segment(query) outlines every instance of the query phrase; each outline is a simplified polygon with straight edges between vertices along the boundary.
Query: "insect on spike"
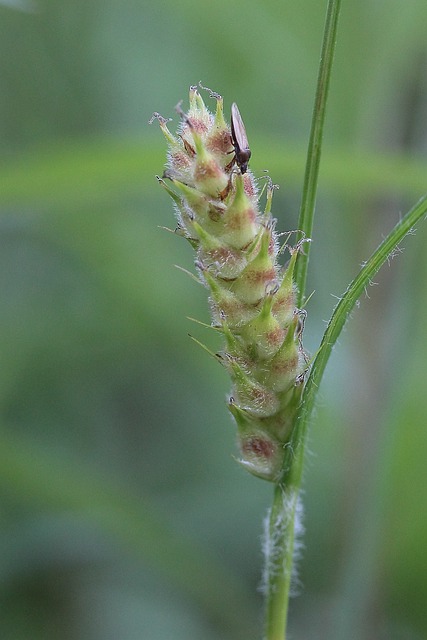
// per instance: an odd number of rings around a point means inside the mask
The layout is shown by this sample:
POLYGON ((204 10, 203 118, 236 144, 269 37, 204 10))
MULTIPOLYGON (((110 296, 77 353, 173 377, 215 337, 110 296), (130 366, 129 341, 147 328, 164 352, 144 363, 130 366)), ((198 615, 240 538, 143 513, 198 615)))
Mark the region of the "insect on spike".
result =
POLYGON ((233 103, 231 107, 231 129, 232 143, 234 148, 235 156, 234 161, 239 167, 242 174, 246 173, 251 153, 248 142, 245 127, 236 103, 233 103))

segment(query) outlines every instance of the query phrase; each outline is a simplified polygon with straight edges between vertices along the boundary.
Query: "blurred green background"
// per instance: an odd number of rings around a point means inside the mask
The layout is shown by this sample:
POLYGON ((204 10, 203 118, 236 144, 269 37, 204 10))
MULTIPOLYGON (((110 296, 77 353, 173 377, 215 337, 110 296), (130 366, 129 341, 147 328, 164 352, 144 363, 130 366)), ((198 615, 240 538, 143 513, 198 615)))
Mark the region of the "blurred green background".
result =
MULTIPOLYGON (((154 110, 177 121, 174 106, 198 80, 224 95, 226 111, 237 100, 244 118, 253 153, 251 168, 259 176, 266 168, 280 188, 273 203, 279 231, 296 227, 326 1, 218 0, 214 2, 123 0, 12 0, 0 2, 0 301, 0 404, 0 637, 4 640, 260 640, 263 602, 260 593, 262 523, 272 496, 272 486, 247 475, 235 463, 234 431, 224 401, 229 385, 223 370, 188 338, 189 331, 203 341, 213 341, 208 332, 185 318, 191 316, 209 322, 205 291, 172 265, 192 269, 192 252, 184 241, 158 228, 174 226, 172 205, 155 181, 165 162, 165 143, 157 125, 146 124, 154 110)), ((348 325, 330 361, 312 426, 304 487, 306 533, 290 615, 290 634, 294 640, 417 640, 427 637, 427 428, 427 290, 426 227, 421 223, 417 234, 404 240, 404 252, 382 270, 348 325)), ((346 0, 343 5, 327 121, 311 261, 306 346, 314 353, 336 300, 358 268, 403 213, 427 190, 427 5, 424 0, 346 0)))

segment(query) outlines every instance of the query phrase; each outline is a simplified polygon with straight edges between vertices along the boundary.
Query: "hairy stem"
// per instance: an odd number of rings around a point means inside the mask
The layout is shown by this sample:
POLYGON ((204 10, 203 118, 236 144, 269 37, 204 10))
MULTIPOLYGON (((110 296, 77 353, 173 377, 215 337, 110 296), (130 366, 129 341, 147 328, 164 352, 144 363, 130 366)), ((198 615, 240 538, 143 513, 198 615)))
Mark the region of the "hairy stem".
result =
POLYGON ((265 563, 266 615, 267 621, 266 640, 283 640, 286 626, 294 550, 295 536, 295 518, 297 506, 298 492, 286 490, 282 485, 276 485, 275 490, 273 504, 270 512, 265 534, 265 563))
MULTIPOLYGON (((295 534, 295 520, 298 498, 299 482, 291 486, 291 491, 283 481, 276 486, 270 517, 269 526, 266 532, 266 640, 285 640, 295 534)), ((329 0, 327 11, 311 127, 299 221, 299 239, 311 237, 316 198, 323 132, 330 77, 332 68, 341 0, 329 0)), ((304 298, 305 287, 310 245, 308 243, 304 252, 299 253, 296 265, 295 278, 298 292, 297 305, 300 306, 304 298)))

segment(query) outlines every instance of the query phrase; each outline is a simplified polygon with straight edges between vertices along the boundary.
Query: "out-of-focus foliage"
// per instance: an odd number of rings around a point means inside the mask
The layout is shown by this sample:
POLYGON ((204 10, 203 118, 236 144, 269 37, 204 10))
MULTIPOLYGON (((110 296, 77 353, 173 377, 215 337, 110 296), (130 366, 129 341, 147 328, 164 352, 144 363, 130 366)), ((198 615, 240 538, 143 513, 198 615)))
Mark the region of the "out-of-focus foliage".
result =
MULTIPOLYGON (((257 590, 262 563, 259 541, 262 520, 271 498, 271 487, 244 474, 233 461, 233 433, 223 400, 228 388, 225 373, 187 338, 189 332, 215 347, 215 336, 185 318, 208 319, 205 291, 172 265, 191 268, 191 251, 182 240, 158 228, 174 226, 171 204, 154 179, 164 164, 164 141, 156 126, 146 125, 153 110, 178 119, 172 108, 199 79, 241 107, 253 153, 251 168, 259 176, 266 168, 281 187, 273 202, 279 230, 295 228, 326 2, 218 1, 196 5, 193 1, 149 3, 84 0, 35 0, 0 3, 0 361, 0 511, 0 637, 10 640, 134 640, 259 639, 262 604, 257 590)), ((427 289, 426 230, 422 225, 367 293, 334 354, 313 425, 305 483, 306 539, 300 566, 301 594, 291 607, 292 638, 416 640, 427 636, 427 555, 426 464, 427 289)), ((332 83, 310 270, 311 297, 305 334, 314 352, 335 299, 393 222, 427 189, 427 6, 424 0, 365 0, 344 3, 332 83)))

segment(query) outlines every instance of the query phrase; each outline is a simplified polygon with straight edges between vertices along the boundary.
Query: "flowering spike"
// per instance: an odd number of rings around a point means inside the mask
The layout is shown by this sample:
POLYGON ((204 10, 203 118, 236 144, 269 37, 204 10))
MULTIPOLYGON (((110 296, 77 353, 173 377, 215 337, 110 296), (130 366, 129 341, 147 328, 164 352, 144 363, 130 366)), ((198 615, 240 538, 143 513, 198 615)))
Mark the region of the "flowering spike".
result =
MULTIPOLYGON (((178 232, 189 240, 196 252, 196 266, 202 283, 208 288, 213 327, 224 336, 225 348, 221 354, 214 354, 229 373, 233 386, 229 409, 236 423, 241 464, 254 475, 274 482, 278 478, 284 455, 284 450, 299 411, 308 359, 302 347, 302 312, 295 308, 294 270, 300 246, 289 247, 290 259, 285 269, 278 262, 281 252, 271 212, 274 184, 268 182, 265 209, 260 211, 258 189, 254 177, 243 162, 237 163, 230 157, 235 146, 230 128, 224 120, 222 97, 208 89, 210 97, 216 100, 215 116, 207 109, 197 87, 190 87, 190 108, 186 114, 178 107, 181 118, 177 137, 170 133, 164 118, 156 115, 168 145, 168 162, 164 177, 172 179, 174 191, 160 181, 174 201, 178 219, 178 232)), ((241 131, 239 140, 243 144, 241 131)))

